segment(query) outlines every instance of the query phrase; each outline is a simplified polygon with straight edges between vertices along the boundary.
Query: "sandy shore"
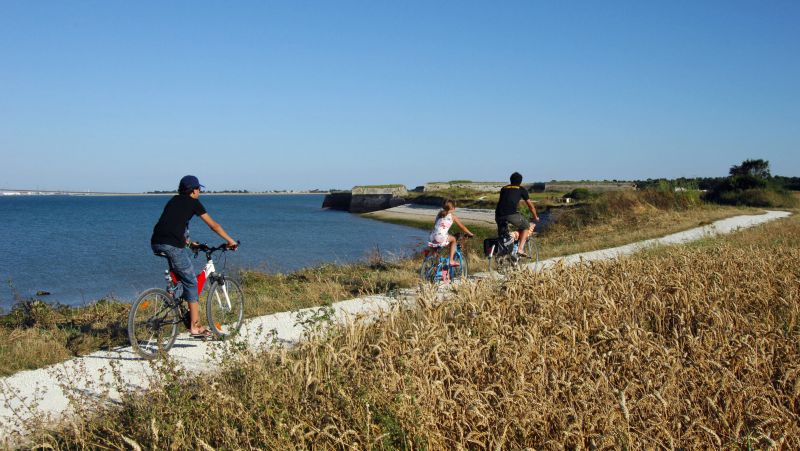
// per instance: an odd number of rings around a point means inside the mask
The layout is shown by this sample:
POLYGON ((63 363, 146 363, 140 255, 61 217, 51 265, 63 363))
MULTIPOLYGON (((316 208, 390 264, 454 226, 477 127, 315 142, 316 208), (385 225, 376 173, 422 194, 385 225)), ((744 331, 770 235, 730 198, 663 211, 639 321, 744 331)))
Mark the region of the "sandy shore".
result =
MULTIPOLYGON (((363 214, 364 217, 376 219, 395 219, 430 222, 431 227, 435 221, 436 214, 441 210, 439 207, 408 204, 379 211, 363 214)), ((469 223, 484 226, 495 227, 494 210, 484 209, 457 208, 456 215, 465 223, 469 223)))
MULTIPOLYGON (((120 395, 114 387, 113 374, 117 372, 129 389, 146 390, 153 371, 150 362, 139 360, 129 347, 121 347, 112 351, 102 351, 37 370, 25 371, 0 379, 0 446, 10 446, 14 441, 18 441, 36 424, 30 423, 31 419, 56 420, 70 414, 86 415, 88 405, 95 403, 120 401, 120 395), (68 401, 69 395, 83 397, 87 405, 75 406, 68 401)), ((649 246, 680 244, 755 226, 773 220, 789 216, 787 212, 771 211, 760 215, 738 216, 717 221, 712 224, 659 238, 608 249, 549 259, 540 263, 537 268, 547 268, 562 261, 569 264, 601 259, 610 259, 633 253, 649 246)), ((319 309, 311 308, 300 311, 273 314, 247 320, 241 331, 241 339, 254 349, 276 341, 291 346, 303 338, 304 329, 298 319, 298 314, 319 309)), ((416 291, 410 288, 394 296, 370 296, 333 303, 335 322, 342 323, 367 318, 389 310, 399 304, 415 303, 416 291)), ((179 337, 169 355, 190 372, 209 372, 215 369, 225 343, 193 340, 184 332, 179 337)), ((414 209, 417 218, 430 218, 436 209, 429 209, 423 214, 414 209)), ((445 297, 449 291, 449 286, 440 286, 440 294, 445 297)), ((475 277, 487 277, 486 273, 478 273, 475 277)))

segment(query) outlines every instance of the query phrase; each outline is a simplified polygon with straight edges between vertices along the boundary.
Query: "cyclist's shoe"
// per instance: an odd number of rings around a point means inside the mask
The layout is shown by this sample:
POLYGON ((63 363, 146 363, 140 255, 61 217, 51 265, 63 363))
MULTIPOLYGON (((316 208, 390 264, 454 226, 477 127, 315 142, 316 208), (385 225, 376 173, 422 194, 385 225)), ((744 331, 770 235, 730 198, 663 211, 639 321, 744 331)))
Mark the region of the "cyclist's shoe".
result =
POLYGON ((530 256, 525 253, 521 251, 517 251, 517 256, 518 256, 522 258, 531 258, 530 256))
POLYGON ((190 333, 190 337, 204 341, 205 341, 214 337, 213 336, 210 330, 206 329, 205 329, 198 333, 190 333))

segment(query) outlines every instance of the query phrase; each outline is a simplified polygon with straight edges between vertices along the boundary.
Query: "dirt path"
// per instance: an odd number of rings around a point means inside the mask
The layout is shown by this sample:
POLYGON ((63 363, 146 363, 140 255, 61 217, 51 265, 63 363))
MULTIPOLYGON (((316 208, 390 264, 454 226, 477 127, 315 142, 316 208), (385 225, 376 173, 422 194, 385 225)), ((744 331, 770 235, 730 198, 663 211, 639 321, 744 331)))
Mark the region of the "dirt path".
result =
MULTIPOLYGON (((147 389, 149 376, 153 373, 150 363, 138 359, 128 346, 110 351, 101 351, 42 369, 22 372, 0 379, 0 445, 10 446, 34 426, 33 419, 52 421, 74 412, 83 416, 93 402, 114 402, 119 400, 119 394, 115 389, 115 373, 121 382, 135 389, 147 389), (87 404, 76 406, 70 404, 69 397, 82 396, 87 404)), ((791 215, 786 212, 771 211, 761 215, 734 217, 717 221, 710 225, 696 228, 659 238, 608 249, 554 258, 541 262, 540 266, 546 268, 563 260, 566 264, 617 257, 630 254, 648 246, 680 244, 753 226, 791 215)), ((277 342, 291 345, 301 340, 305 331, 298 315, 316 312, 320 308, 312 308, 299 311, 279 313, 246 320, 240 339, 255 348, 277 342)), ((185 333, 180 335, 170 354, 187 370, 200 372, 213 371, 226 343, 200 341, 192 339, 185 333)), ((386 311, 398 303, 413 302, 415 290, 409 289, 396 296, 371 296, 338 302, 333 305, 333 316, 336 322, 345 322, 386 311)))

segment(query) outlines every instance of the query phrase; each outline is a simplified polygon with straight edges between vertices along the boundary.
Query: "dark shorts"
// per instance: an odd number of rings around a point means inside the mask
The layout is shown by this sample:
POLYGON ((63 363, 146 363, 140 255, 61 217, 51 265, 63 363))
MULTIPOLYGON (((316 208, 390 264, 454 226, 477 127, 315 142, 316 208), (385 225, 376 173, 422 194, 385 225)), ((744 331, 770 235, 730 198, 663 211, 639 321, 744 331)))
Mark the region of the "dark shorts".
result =
POLYGON ((530 225, 530 223, 524 216, 519 213, 516 213, 511 215, 496 217, 496 221, 498 225, 498 229, 502 227, 502 223, 505 222, 516 227, 518 231, 522 231, 528 229, 530 225))

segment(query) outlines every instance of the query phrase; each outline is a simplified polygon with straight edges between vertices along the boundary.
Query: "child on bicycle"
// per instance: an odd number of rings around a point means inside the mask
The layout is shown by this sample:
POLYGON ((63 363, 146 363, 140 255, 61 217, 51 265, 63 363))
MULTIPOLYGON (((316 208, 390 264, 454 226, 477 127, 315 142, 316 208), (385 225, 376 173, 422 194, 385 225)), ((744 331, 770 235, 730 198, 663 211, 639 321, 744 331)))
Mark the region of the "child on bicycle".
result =
MULTIPOLYGON (((514 172, 510 177, 510 184, 503 187, 500 192, 500 196, 496 207, 495 218, 499 230, 502 224, 510 224, 517 228, 517 235, 519 239, 518 254, 523 257, 529 257, 522 251, 528 238, 533 231, 532 225, 523 215, 518 212, 518 204, 523 199, 531 213, 533 219, 538 222, 539 218, 535 207, 529 198, 529 194, 525 188, 521 186, 523 177, 520 173, 514 172)), ((501 230, 497 231, 502 234, 501 230)))
POLYGON ((450 199, 446 199, 443 203, 442 209, 437 215, 435 223, 429 239, 429 245, 436 247, 444 247, 449 245, 449 266, 460 266, 460 263, 454 260, 456 248, 456 238, 448 233, 448 232, 454 221, 458 225, 460 229, 470 237, 475 236, 466 227, 454 213, 456 206, 454 201, 450 199))
POLYGON ((189 331, 191 336, 195 338, 207 338, 211 336, 211 331, 206 328, 202 328, 199 321, 198 296, 196 274, 190 257, 186 249, 193 244, 188 237, 188 226, 190 221, 194 216, 198 216, 207 224, 209 228, 225 240, 229 249, 236 249, 237 243, 224 230, 221 226, 211 218, 199 200, 201 184, 196 176, 188 175, 180 180, 178 190, 179 194, 172 197, 167 203, 157 223, 154 227, 151 239, 151 247, 153 252, 166 254, 172 268, 183 286, 181 298, 188 302, 189 312, 189 331))

